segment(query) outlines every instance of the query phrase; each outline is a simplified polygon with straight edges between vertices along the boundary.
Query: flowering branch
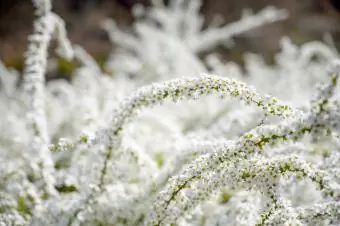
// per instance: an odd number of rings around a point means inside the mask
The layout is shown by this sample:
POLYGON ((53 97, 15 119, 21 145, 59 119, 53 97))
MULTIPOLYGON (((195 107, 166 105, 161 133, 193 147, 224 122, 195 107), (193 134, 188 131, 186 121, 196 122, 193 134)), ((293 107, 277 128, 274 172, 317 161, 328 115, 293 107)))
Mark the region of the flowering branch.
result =
POLYGON ((28 124, 33 133, 32 144, 34 155, 38 155, 41 159, 44 170, 42 170, 43 176, 49 193, 55 194, 53 186, 54 180, 52 175, 53 171, 53 164, 48 147, 50 140, 48 133, 45 111, 45 76, 47 64, 48 47, 54 33, 55 31, 58 35, 58 39, 61 47, 59 50, 60 53, 65 53, 68 57, 72 57, 72 51, 69 47, 70 45, 66 37, 63 21, 55 14, 51 12, 51 0, 32 0, 36 8, 35 12, 38 17, 34 22, 34 29, 33 34, 29 36, 28 40, 29 42, 27 51, 25 55, 25 65, 23 78, 24 82, 25 97, 27 101, 28 108, 27 117, 28 124))

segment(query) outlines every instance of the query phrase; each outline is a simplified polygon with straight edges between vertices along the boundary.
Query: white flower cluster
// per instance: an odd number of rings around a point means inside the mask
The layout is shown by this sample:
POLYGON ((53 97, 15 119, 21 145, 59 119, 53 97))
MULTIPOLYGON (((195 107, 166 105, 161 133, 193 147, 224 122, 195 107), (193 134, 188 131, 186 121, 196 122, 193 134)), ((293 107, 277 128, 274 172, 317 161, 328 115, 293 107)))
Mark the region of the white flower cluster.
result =
POLYGON ((33 34, 29 38, 22 84, 18 86, 18 74, 0 64, 0 127, 0 225, 63 225, 184 225, 340 225, 340 101, 339 88, 340 64, 336 50, 321 42, 311 42, 298 47, 287 38, 282 39, 282 50, 275 56, 275 65, 267 66, 259 55, 245 54, 245 71, 232 62, 224 62, 213 52, 203 61, 196 55, 202 51, 207 52, 219 44, 230 42, 232 37, 265 24, 282 20, 288 16, 286 11, 269 7, 254 15, 247 13, 237 22, 223 26, 203 28, 203 18, 199 13, 201 0, 170 0, 167 5, 161 0, 152 0, 152 6, 145 8, 138 5, 133 10, 136 17, 135 35, 120 31, 111 20, 102 24, 118 47, 108 60, 104 71, 80 46, 72 46, 67 38, 63 20, 51 11, 51 0, 34 0, 36 15, 33 34), (74 57, 82 65, 75 72, 71 81, 55 80, 45 84, 45 75, 49 62, 53 63, 53 59, 48 60, 48 47, 53 37, 57 38, 59 55, 68 58, 74 57))

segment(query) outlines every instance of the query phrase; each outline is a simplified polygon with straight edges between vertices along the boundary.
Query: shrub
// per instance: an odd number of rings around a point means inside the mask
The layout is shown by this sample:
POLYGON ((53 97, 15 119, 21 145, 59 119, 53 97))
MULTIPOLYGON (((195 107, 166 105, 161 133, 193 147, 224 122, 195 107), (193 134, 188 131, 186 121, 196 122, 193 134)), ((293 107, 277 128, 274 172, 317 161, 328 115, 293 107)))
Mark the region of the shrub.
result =
POLYGON ((0 65, 1 86, 0 183, 0 225, 240 225, 340 225, 339 167, 340 163, 339 144, 339 84, 340 66, 335 49, 319 42, 311 42, 298 47, 287 38, 283 38, 281 51, 276 56, 276 65, 267 66, 259 55, 245 54, 245 71, 232 62, 224 63, 213 53, 203 60, 197 55, 227 41, 232 45, 231 38, 267 23, 285 19, 288 15, 286 11, 269 7, 254 15, 247 13, 239 21, 220 27, 203 28, 203 19, 199 12, 201 0, 171 0, 167 6, 160 0, 153 0, 152 8, 134 7, 136 19, 133 34, 121 32, 110 19, 103 23, 111 38, 119 47, 105 64, 105 73, 81 47, 72 45, 67 39, 63 20, 51 10, 51 0, 33 0, 37 16, 27 50, 22 84, 17 88, 19 74, 0 65), (54 37, 58 44, 57 54, 67 59, 75 58, 82 65, 76 71, 71 82, 55 80, 45 84, 44 78, 48 64, 48 45, 54 37))

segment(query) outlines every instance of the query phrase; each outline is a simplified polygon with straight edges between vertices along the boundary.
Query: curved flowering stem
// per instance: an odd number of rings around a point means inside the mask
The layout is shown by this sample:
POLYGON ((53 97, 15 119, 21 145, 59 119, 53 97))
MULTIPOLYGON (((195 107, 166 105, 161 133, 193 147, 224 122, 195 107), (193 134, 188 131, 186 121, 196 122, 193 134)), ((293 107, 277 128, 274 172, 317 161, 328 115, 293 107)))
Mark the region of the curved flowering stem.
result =
POLYGON ((231 79, 208 75, 207 75, 196 78, 183 78, 171 80, 161 84, 158 83, 143 87, 134 93, 124 101, 121 104, 114 113, 110 128, 101 130, 93 134, 83 134, 75 144, 64 140, 55 145, 50 148, 53 151, 60 151, 73 147, 77 144, 86 144, 90 145, 98 143, 107 143, 109 137, 118 136, 122 130, 124 125, 135 115, 137 111, 143 108, 163 103, 166 100, 171 100, 175 102, 185 99, 197 99, 203 95, 207 95, 216 94, 223 98, 228 95, 235 98, 238 98, 247 104, 254 104, 263 110, 265 114, 279 116, 284 118, 295 115, 301 112, 283 103, 273 97, 268 96, 262 96, 257 93, 254 88, 248 86, 244 83, 231 79))
MULTIPOLYGON (((323 173, 311 167, 304 161, 299 159, 295 156, 289 157, 280 157, 268 160, 261 159, 252 159, 248 161, 237 163, 237 160, 233 159, 217 166, 211 171, 192 178, 179 186, 173 186, 172 180, 169 181, 168 185, 164 190, 160 192, 153 206, 153 212, 149 213, 148 225, 161 225, 174 222, 183 214, 191 210, 199 203, 208 198, 211 193, 223 187, 228 186, 234 189, 258 189, 275 205, 265 212, 259 225, 263 224, 270 215, 274 213, 276 209, 280 207, 281 203, 276 190, 278 179, 285 174, 293 174, 300 175, 304 178, 310 178, 317 186, 321 190, 327 195, 333 195, 332 190, 327 186, 328 182, 323 173)), ((182 176, 180 173, 178 177, 182 176)))
POLYGON ((171 80, 162 84, 155 84, 141 88, 124 101, 121 106, 114 115, 114 119, 112 124, 111 129, 114 134, 119 134, 127 120, 133 116, 137 110, 141 108, 163 103, 165 100, 169 99, 176 102, 185 99, 197 99, 203 95, 207 95, 216 94, 223 98, 228 95, 238 98, 247 104, 254 104, 259 107, 267 114, 285 117, 293 115, 296 110, 286 104, 282 103, 275 98, 269 96, 265 97, 262 96, 257 93, 254 88, 248 86, 244 83, 231 79, 208 75, 207 75, 196 78, 184 78, 171 80))
MULTIPOLYGON (((108 161, 111 158, 113 149, 117 148, 119 144, 119 135, 122 130, 124 125, 134 116, 139 109, 150 106, 163 103, 165 100, 169 99, 175 102, 184 99, 197 99, 203 95, 219 94, 222 98, 228 95, 240 99, 247 104, 254 104, 261 108, 265 113, 283 117, 287 117, 296 114, 298 111, 272 97, 263 97, 257 93, 254 89, 249 87, 245 84, 231 79, 208 75, 197 78, 184 78, 171 80, 162 84, 153 84, 149 86, 143 87, 134 93, 121 104, 114 114, 113 120, 111 123, 110 128, 99 131, 92 137, 88 135, 83 135, 77 143, 85 143, 91 145, 97 143, 102 143, 107 144, 107 152, 105 156, 103 167, 100 179, 100 184, 103 184, 104 177, 106 173, 108 161)), ((50 148, 55 151, 66 149, 65 146, 72 147, 72 143, 59 142, 59 144, 50 148)))
MULTIPOLYGON (((282 103, 275 98, 269 96, 263 97, 257 93, 254 89, 241 82, 226 78, 206 75, 198 78, 184 78, 171 80, 162 84, 153 84, 149 86, 143 87, 137 91, 124 101, 116 111, 112 122, 110 128, 97 132, 92 142, 97 143, 102 143, 107 144, 107 151, 104 162, 100 180, 100 187, 102 186, 105 174, 106 174, 108 161, 112 155, 112 151, 118 147, 119 143, 119 135, 122 130, 124 125, 134 116, 139 109, 150 106, 163 103, 165 100, 169 99, 175 102, 184 99, 198 99, 200 96, 205 95, 218 94, 222 98, 228 95, 238 98, 247 104, 254 104, 261 108, 266 114, 269 114, 283 117, 287 117, 296 114, 298 111, 287 105, 282 103)), ((83 136, 80 141, 90 142, 89 137, 83 136)))

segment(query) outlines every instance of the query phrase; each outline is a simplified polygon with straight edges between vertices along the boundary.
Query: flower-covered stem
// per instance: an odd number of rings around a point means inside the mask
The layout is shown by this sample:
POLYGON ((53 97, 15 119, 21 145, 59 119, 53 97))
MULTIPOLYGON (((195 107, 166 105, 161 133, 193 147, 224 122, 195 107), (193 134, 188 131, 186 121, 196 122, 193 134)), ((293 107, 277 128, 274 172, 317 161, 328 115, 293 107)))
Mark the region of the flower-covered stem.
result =
POLYGON ((237 166, 236 162, 232 158, 227 164, 223 164, 214 169, 214 173, 212 172, 189 180, 177 187, 173 193, 168 194, 166 189, 160 193, 154 204, 153 212, 150 214, 150 218, 147 224, 154 225, 161 225, 175 222, 178 217, 191 210, 200 202, 208 198, 211 193, 225 186, 230 186, 234 189, 259 189, 270 201, 269 203, 274 205, 267 210, 263 215, 259 225, 262 225, 281 205, 280 199, 277 195, 276 189, 279 178, 287 174, 293 174, 302 178, 309 178, 316 184, 318 188, 328 194, 332 194, 332 190, 329 190, 327 178, 322 173, 311 167, 305 162, 294 156, 289 158, 283 157, 275 158, 270 160, 258 159, 252 159, 244 165, 237 166))
POLYGON ((66 32, 63 20, 51 11, 52 5, 50 0, 33 0, 33 4, 35 5, 35 13, 37 17, 34 22, 33 34, 28 37, 28 49, 25 55, 25 64, 23 78, 24 97, 26 101, 28 109, 27 112, 27 123, 31 133, 32 133, 32 139, 33 155, 38 157, 38 162, 32 162, 32 165, 35 170, 40 170, 45 183, 46 187, 46 192, 51 195, 56 194, 53 186, 54 182, 53 174, 54 166, 48 147, 50 140, 47 127, 45 101, 45 75, 47 66, 48 54, 48 48, 53 35, 56 35, 59 45, 57 50, 59 54, 63 54, 66 58, 72 58, 72 49, 66 37, 66 32))
POLYGON ((265 114, 279 116, 284 118, 298 114, 301 112, 293 108, 268 95, 264 96, 259 95, 254 89, 241 82, 231 79, 208 75, 195 78, 181 78, 168 81, 162 84, 158 83, 143 87, 134 93, 122 103, 118 109, 114 113, 110 128, 101 130, 93 134, 83 134, 75 144, 71 142, 64 140, 55 145, 51 146, 51 151, 59 151, 66 150, 73 147, 78 144, 86 144, 90 145, 98 143, 108 143, 108 140, 116 140, 111 136, 118 137, 124 126, 137 112, 143 108, 163 103, 166 100, 171 100, 175 102, 185 99, 189 99, 194 100, 203 95, 208 95, 215 94, 223 98, 227 96, 238 98, 246 104, 253 104, 257 106, 265 112, 265 114))
POLYGON ((166 100, 171 100, 175 102, 184 99, 197 99, 203 95, 209 95, 216 94, 223 98, 228 95, 241 100, 247 104, 255 104, 265 112, 265 114, 269 114, 284 117, 292 116, 298 111, 282 103, 276 99, 269 96, 265 97, 260 96, 254 89, 249 87, 245 84, 231 79, 207 75, 197 78, 184 78, 172 80, 161 84, 155 84, 144 87, 138 90, 123 102, 114 114, 112 123, 108 129, 103 131, 98 135, 96 136, 97 142, 106 144, 110 147, 104 160, 104 164, 101 176, 101 184, 106 173, 106 164, 111 153, 114 149, 118 148, 119 142, 119 135, 125 125, 140 109, 162 103, 166 100))
POLYGON ((223 98, 228 95, 233 97, 238 98, 247 104, 255 104, 267 114, 285 117, 291 116, 295 113, 294 109, 272 97, 268 96, 264 97, 260 95, 252 88, 243 83, 231 79, 207 75, 196 78, 184 78, 171 80, 162 84, 155 84, 141 88, 124 101, 119 109, 115 112, 113 122, 111 128, 112 132, 119 134, 123 126, 139 109, 157 104, 160 104, 169 99, 176 102, 185 99, 197 99, 201 96, 215 94, 223 98))
MULTIPOLYGON (((279 116, 285 118, 298 114, 300 111, 293 108, 288 105, 281 102, 275 98, 268 95, 264 96, 258 94, 254 88, 248 86, 244 83, 228 78, 209 75, 205 75, 197 78, 183 78, 171 80, 163 83, 156 83, 148 86, 142 87, 121 103, 120 107, 116 109, 113 115, 113 119, 108 129, 101 130, 94 134, 83 134, 78 141, 79 144, 89 144, 100 143, 112 136, 118 136, 126 123, 142 108, 149 107, 162 103, 167 100, 177 102, 184 99, 195 100, 201 98, 199 96, 215 94, 222 98, 229 96, 239 99, 246 104, 253 104, 263 110, 265 114, 279 116)), ((71 143, 63 141, 51 147, 51 150, 56 151, 63 150, 67 146, 72 147, 71 143)))
POLYGON ((24 82, 25 97, 27 100, 28 109, 27 116, 28 124, 33 134, 32 145, 34 154, 39 156, 41 163, 37 162, 37 165, 42 164, 43 169, 42 172, 49 193, 53 193, 53 186, 54 180, 52 176, 53 168, 53 163, 47 145, 49 144, 50 140, 47 129, 47 125, 45 111, 45 75, 47 62, 48 48, 54 29, 54 22, 51 10, 51 3, 49 0, 39 1, 37 0, 32 2, 34 3, 36 8, 36 13, 38 17, 35 21, 33 34, 29 38, 29 43, 25 58, 25 65, 23 78, 24 82))
POLYGON ((27 101, 28 107, 27 119, 34 135, 33 142, 38 144, 34 145, 39 150, 41 145, 45 145, 49 144, 50 140, 47 129, 47 125, 45 111, 45 78, 48 56, 48 48, 53 35, 57 36, 59 47, 58 51, 66 57, 71 59, 72 55, 72 50, 66 37, 66 33, 63 20, 51 11, 52 6, 51 4, 51 0, 32 0, 36 8, 35 12, 37 16, 36 20, 34 22, 34 30, 32 35, 30 35, 28 39, 29 43, 27 52, 25 54, 25 65, 23 78, 24 82, 23 84, 27 101))

